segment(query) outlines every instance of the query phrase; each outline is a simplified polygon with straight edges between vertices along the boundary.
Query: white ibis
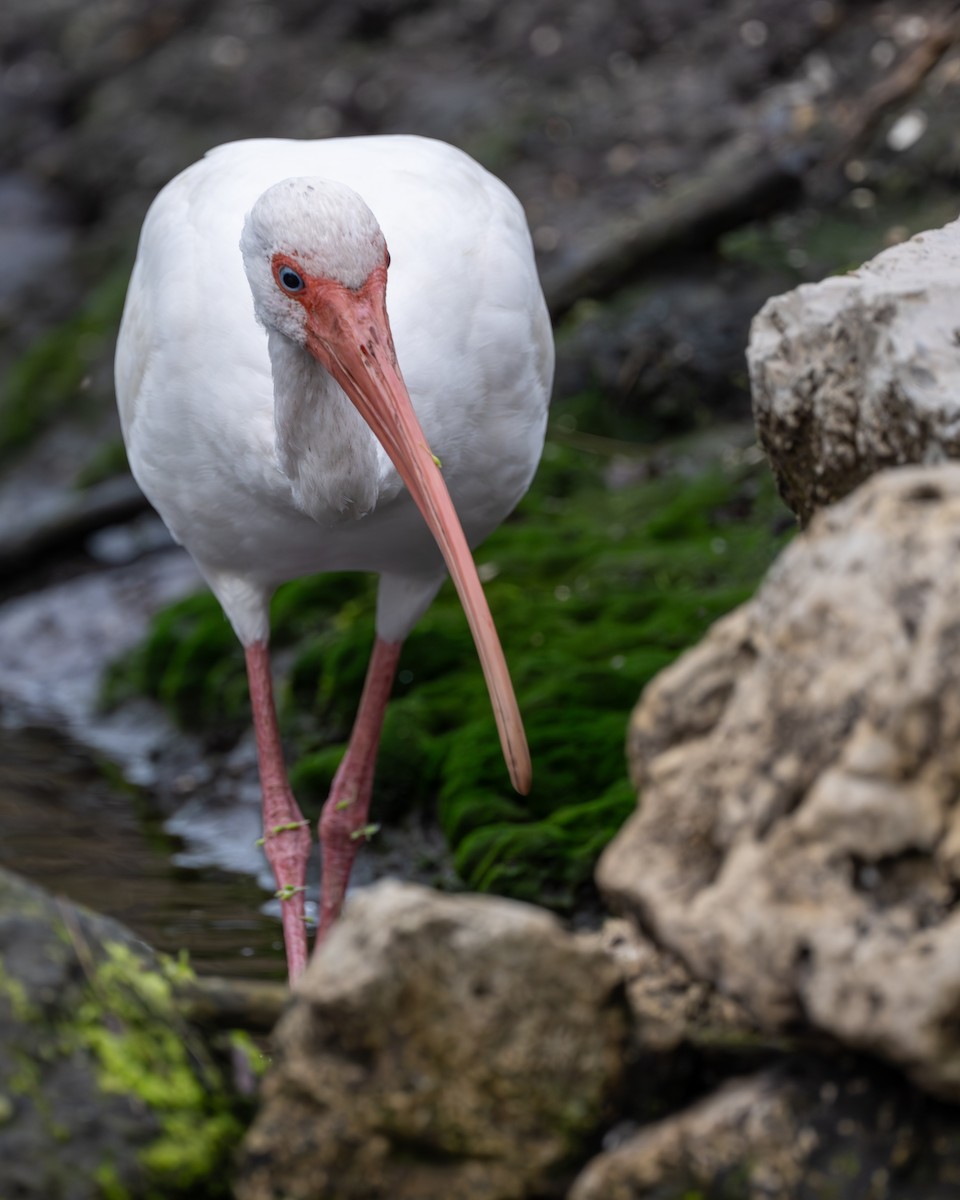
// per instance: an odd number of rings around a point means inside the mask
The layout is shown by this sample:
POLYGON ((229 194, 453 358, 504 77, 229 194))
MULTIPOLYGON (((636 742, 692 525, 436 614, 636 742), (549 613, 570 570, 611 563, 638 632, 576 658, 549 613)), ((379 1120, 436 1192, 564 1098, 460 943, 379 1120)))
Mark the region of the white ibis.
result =
POLYGON ((407 135, 317 141, 254 140, 222 145, 167 184, 145 218, 120 330, 115 387, 132 472, 176 539, 189 550, 244 646, 260 765, 266 854, 275 872, 291 980, 307 962, 304 889, 312 838, 288 784, 275 713, 268 650, 270 597, 280 582, 329 569, 367 571, 379 574, 375 642, 354 729, 321 816, 322 886, 318 940, 340 912, 353 860, 367 822, 378 738, 402 643, 450 573, 459 594, 481 661, 512 783, 523 794, 531 784, 530 758, 508 670, 469 549, 497 527, 526 491, 541 455, 553 367, 552 335, 523 212, 512 192, 468 156, 444 143, 407 135))

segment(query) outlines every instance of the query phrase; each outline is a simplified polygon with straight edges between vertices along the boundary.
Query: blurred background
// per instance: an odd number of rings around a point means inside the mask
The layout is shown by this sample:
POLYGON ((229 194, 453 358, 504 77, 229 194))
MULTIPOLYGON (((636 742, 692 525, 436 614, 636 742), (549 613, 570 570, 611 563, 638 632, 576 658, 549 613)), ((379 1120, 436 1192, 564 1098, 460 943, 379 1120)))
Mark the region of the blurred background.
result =
MULTIPOLYGON (((889 245, 957 216, 960 164, 960 18, 955 4, 800 0, 281 0, 3 0, 0 18, 0 863, 121 917, 164 950, 187 945, 200 967, 234 973, 282 974, 278 928, 259 888, 257 784, 240 652, 226 623, 127 476, 113 403, 112 348, 142 216, 161 185, 215 144, 244 137, 314 138, 412 131, 463 147, 515 189, 527 212, 557 333, 558 371, 547 451, 531 496, 477 555, 527 719, 538 784, 524 805, 509 794, 472 649, 454 598, 445 591, 409 643, 385 734, 375 808, 383 827, 362 860, 358 882, 392 871, 444 886, 489 889, 547 903, 581 923, 594 916, 594 858, 636 802, 622 765, 626 717, 644 682, 751 592, 792 530, 753 438, 744 355, 751 318, 768 296, 856 265, 889 245)), ((343 747, 373 633, 370 581, 328 577, 283 588, 274 608, 283 726, 301 802, 315 814, 343 747)))

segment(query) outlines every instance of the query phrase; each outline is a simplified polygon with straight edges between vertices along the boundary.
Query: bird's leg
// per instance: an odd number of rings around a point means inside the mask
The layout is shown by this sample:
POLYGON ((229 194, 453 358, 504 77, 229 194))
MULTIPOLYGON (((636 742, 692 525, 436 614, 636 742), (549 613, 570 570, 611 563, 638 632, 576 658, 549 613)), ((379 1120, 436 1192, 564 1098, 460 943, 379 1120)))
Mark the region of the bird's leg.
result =
POLYGON ((306 966, 308 955, 307 933, 305 923, 305 891, 306 869, 312 846, 312 838, 308 822, 304 819, 290 788, 282 750, 273 695, 268 646, 263 642, 255 642, 245 648, 247 670, 258 752, 262 798, 265 853, 273 869, 281 902, 283 930, 290 981, 294 982, 306 966))
POLYGON ((322 851, 321 907, 317 939, 318 945, 340 912, 354 859, 361 843, 368 834, 367 822, 378 746, 385 711, 399 659, 402 642, 390 643, 377 636, 368 668, 358 711, 345 755, 337 771, 322 812, 319 828, 322 851))

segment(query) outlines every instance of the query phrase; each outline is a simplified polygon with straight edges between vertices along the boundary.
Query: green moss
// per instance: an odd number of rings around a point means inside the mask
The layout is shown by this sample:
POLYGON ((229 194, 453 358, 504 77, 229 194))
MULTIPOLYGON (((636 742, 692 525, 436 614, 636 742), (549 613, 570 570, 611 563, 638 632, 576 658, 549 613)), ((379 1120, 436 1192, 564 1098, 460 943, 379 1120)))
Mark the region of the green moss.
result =
MULTIPOLYGON (((165 1185, 165 1189, 176 1188, 188 1192, 196 1185, 205 1184, 205 1194, 209 1195, 218 1170, 225 1168, 231 1151, 238 1143, 242 1130, 235 1116, 228 1112, 205 1115, 198 1125, 195 1113, 186 1110, 169 1112, 163 1119, 164 1134, 141 1152, 140 1159, 152 1178, 165 1185)), ((160 1195, 170 1195, 168 1189, 160 1195)))
POLYGON ((227 1179, 231 1157, 250 1115, 205 1042, 180 1015, 180 992, 194 977, 187 958, 155 957, 132 941, 102 940, 97 925, 78 909, 69 915, 51 899, 39 914, 30 912, 36 902, 25 885, 7 889, 20 899, 14 910, 22 921, 34 916, 38 950, 59 985, 33 981, 36 996, 30 994, 30 984, 0 972, 0 1027, 7 1033, 0 1065, 0 1127, 10 1123, 9 1146, 39 1128, 52 1153, 29 1178, 43 1182, 56 1196, 69 1187, 108 1200, 135 1194, 149 1200, 189 1195, 209 1200, 229 1194, 227 1179), (102 1105, 106 1122, 88 1144, 89 1096, 96 1090, 111 1098, 102 1105))
POLYGON ((120 318, 129 272, 125 264, 90 292, 85 307, 60 326, 37 340, 11 368, 0 389, 0 458, 25 444, 69 407, 80 409, 86 379, 101 356, 109 339, 113 337, 120 318))
POLYGON ((458 872, 479 890, 496 892, 562 909, 572 907, 580 887, 586 883, 601 852, 635 807, 636 797, 627 780, 622 778, 611 785, 600 797, 562 806, 538 822, 509 820, 476 828, 459 842, 455 859, 458 872))
MULTIPOLYGON (((590 877, 597 856, 635 804, 625 777, 624 738, 629 713, 644 685, 720 616, 749 596, 788 535, 790 524, 763 463, 715 464, 689 477, 644 478, 615 490, 606 485, 607 459, 585 450, 549 442, 537 481, 517 513, 476 553, 523 711, 534 764, 534 789, 523 799, 510 791, 482 675, 459 602, 449 583, 407 641, 385 726, 374 794, 374 820, 389 820, 410 806, 434 806, 466 885, 568 907, 590 877)), ((290 743, 294 788, 312 811, 326 795, 356 708, 373 637, 374 583, 364 577, 340 575, 304 580, 281 589, 274 603, 275 640, 291 649, 287 687, 281 690, 281 717, 290 743)), ((246 713, 242 656, 212 597, 189 600, 159 616, 146 643, 114 676, 163 700, 182 720, 222 722, 246 713)))
MULTIPOLYGON (((241 1136, 242 1128, 216 1069, 203 1045, 188 1034, 177 1018, 174 987, 190 974, 185 960, 164 961, 160 970, 151 970, 127 944, 107 943, 105 957, 91 973, 89 991, 76 1008, 70 1029, 64 1033, 63 1051, 80 1047, 95 1059, 99 1087, 106 1093, 125 1096, 150 1109, 160 1124, 160 1133, 138 1156, 157 1195, 176 1195, 204 1183, 204 1195, 212 1195, 210 1184, 241 1136)), ((113 1184, 119 1185, 108 1164, 101 1167, 101 1186, 108 1197, 113 1184)))
POLYGON ((350 601, 366 602, 372 591, 370 578, 354 573, 332 573, 296 580, 280 589, 274 599, 271 614, 272 640, 274 645, 294 644, 330 626, 337 617, 344 621, 346 607, 350 601))

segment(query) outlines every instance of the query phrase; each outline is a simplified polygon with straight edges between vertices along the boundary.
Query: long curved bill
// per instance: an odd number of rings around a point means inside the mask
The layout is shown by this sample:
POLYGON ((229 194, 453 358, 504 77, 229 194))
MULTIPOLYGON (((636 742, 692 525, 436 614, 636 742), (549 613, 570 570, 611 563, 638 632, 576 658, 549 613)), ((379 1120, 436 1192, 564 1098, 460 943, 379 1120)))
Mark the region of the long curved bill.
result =
POLYGON ((502 647, 464 534, 440 470, 440 465, 428 446, 397 364, 383 293, 386 273, 375 272, 357 292, 342 287, 325 291, 323 316, 307 345, 334 376, 385 449, 422 514, 439 547, 457 591, 475 643, 490 696, 505 760, 514 789, 525 795, 532 784, 532 767, 523 725, 502 647))

